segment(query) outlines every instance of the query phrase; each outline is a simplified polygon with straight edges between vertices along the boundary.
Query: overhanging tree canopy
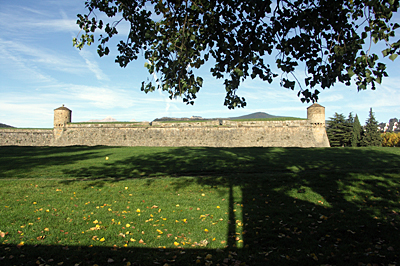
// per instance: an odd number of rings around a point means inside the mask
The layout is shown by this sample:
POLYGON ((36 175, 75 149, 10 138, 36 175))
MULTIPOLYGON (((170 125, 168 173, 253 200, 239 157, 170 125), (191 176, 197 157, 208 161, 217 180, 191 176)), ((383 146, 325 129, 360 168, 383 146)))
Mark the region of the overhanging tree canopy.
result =
POLYGON ((147 92, 159 89, 169 92, 170 98, 181 96, 184 102, 192 104, 203 83, 203 79, 194 73, 193 69, 202 67, 212 57, 216 63, 210 70, 213 76, 225 79, 224 83, 226 91, 225 105, 229 108, 242 107, 246 105, 245 99, 237 95, 239 84, 249 77, 271 82, 278 77, 282 86, 293 90, 298 83, 299 89, 298 95, 304 103, 318 100, 319 88, 328 88, 339 82, 350 85, 353 80, 360 91, 369 88, 375 89, 376 83, 381 83, 382 77, 387 76, 385 64, 380 60, 386 56, 393 60, 400 54, 400 40, 393 40, 398 24, 390 22, 393 12, 397 12, 400 0, 344 0, 340 1, 324 0, 300 0, 296 1, 282 0, 273 1, 255 0, 116 0, 91 0, 86 2, 87 14, 83 15, 79 14, 77 22, 83 31, 73 42, 79 49, 94 42, 94 31, 105 30, 99 39, 98 52, 100 56, 109 54, 108 41, 118 33, 118 26, 121 21, 129 22, 130 28, 128 36, 121 36, 116 61, 121 67, 125 67, 142 53, 147 61, 146 66, 150 74, 158 73, 158 81, 142 82, 142 90, 147 92), (386 47, 381 56, 370 52, 370 44, 384 42, 386 47), (305 68, 304 82, 297 79, 293 72, 300 68, 305 68), (107 15, 110 21, 104 21, 95 16, 98 11, 107 15), (272 63, 276 64, 276 68, 271 67, 272 63))

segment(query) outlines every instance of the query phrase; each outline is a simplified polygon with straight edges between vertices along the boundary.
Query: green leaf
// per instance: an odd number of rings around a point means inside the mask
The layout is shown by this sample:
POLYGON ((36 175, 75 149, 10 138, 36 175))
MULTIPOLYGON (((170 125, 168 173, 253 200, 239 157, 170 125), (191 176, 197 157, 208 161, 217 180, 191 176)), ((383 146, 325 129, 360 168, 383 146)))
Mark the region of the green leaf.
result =
POLYGON ((390 55, 389 58, 389 59, 393 61, 397 58, 398 54, 394 53, 390 55))
POLYGON ((384 50, 383 49, 382 53, 385 58, 391 50, 392 49, 388 48, 384 50))
POLYGON ((367 37, 367 33, 366 32, 362 32, 362 39, 366 39, 367 37))
POLYGON ((348 70, 348 74, 350 78, 355 75, 355 74, 352 69, 353 68, 349 68, 348 70))
POLYGON ((243 76, 243 71, 241 69, 237 68, 234 69, 234 70, 238 76, 243 76))

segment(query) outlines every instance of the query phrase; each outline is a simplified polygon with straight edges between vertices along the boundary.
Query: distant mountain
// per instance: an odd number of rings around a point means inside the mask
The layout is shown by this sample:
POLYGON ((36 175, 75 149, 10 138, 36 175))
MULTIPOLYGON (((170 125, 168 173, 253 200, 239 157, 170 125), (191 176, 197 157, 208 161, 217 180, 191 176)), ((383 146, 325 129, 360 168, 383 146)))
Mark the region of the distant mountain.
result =
POLYGON ((14 128, 14 127, 1 123, 0 124, 0 128, 14 128))
POLYGON ((86 122, 116 122, 118 121, 110 116, 105 117, 107 118, 102 119, 98 120, 100 119, 93 119, 86 122))
POLYGON ((179 118, 167 117, 157 118, 153 120, 156 121, 181 121, 200 120, 210 120, 223 119, 227 120, 244 119, 249 119, 268 118, 277 118, 282 116, 277 116, 271 115, 267 113, 261 112, 257 112, 250 114, 236 117, 222 118, 203 118, 199 116, 193 116, 190 118, 179 118))
POLYGON ((254 113, 237 117, 234 117, 226 118, 231 120, 240 119, 248 119, 265 118, 274 118, 279 117, 281 116, 276 116, 268 114, 269 113, 261 112, 256 112, 254 113))

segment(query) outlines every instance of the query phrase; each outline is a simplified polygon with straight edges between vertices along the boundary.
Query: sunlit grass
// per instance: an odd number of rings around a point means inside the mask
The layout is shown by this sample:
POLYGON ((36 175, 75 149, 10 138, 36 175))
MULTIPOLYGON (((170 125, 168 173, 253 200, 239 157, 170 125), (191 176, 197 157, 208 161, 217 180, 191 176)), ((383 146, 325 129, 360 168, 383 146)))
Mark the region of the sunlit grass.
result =
POLYGON ((278 265, 347 265, 374 263, 390 264, 398 260, 399 240, 396 233, 400 227, 400 172, 398 166, 400 162, 400 150, 392 148, 349 149, 231 148, 72 147, 0 147, 0 264, 25 265, 30 263, 94 265, 109 264, 109 259, 121 265, 138 264, 144 265, 161 264, 189 265, 193 264, 262 265, 266 263, 278 265))
POLYGON ((94 183, 89 186, 83 182, 76 183, 72 186, 51 180, 44 181, 39 179, 26 181, 3 181, 2 195, 9 195, 1 199, 2 218, 0 224, 1 231, 10 233, 3 240, 3 244, 17 244, 22 242, 26 244, 59 245, 84 245, 130 247, 166 247, 170 248, 179 246, 198 247, 200 242, 205 240, 208 248, 224 248, 226 244, 226 224, 228 220, 228 193, 226 189, 217 189, 203 188, 198 185, 191 185, 176 191, 171 187, 172 179, 165 179, 149 184, 143 180, 134 182, 130 181, 125 181, 117 183, 105 182, 94 183))

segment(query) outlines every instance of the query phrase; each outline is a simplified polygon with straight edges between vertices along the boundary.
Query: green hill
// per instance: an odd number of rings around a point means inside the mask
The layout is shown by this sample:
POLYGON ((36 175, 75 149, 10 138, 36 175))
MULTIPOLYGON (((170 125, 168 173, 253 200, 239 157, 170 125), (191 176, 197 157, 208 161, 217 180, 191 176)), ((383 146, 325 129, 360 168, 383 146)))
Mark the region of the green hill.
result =
POLYGON ((14 127, 1 123, 0 124, 0 128, 12 128, 14 127))
POLYGON ((277 118, 281 116, 276 116, 268 114, 269 113, 260 112, 256 112, 254 113, 237 117, 231 117, 226 119, 235 120, 241 119, 239 120, 246 119, 251 119, 268 118, 277 118))

